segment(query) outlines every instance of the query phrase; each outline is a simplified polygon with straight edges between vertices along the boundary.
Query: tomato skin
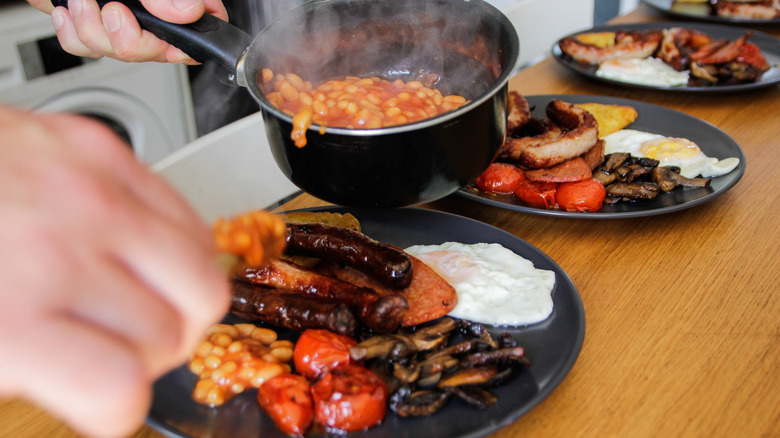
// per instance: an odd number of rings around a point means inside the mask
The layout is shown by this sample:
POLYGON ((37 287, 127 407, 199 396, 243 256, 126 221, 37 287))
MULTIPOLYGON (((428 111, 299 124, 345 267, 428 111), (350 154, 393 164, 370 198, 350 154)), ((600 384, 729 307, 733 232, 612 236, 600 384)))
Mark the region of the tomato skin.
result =
POLYGON ((294 347, 293 357, 296 371, 307 378, 313 379, 332 368, 346 364, 352 363, 349 353, 350 348, 357 345, 357 341, 347 336, 338 334, 322 329, 307 329, 301 334, 294 347))
POLYGON ((527 180, 518 184, 514 190, 514 194, 517 198, 526 203, 535 206, 549 209, 555 207, 556 203, 556 195, 557 183, 533 181, 527 180))
POLYGON ((286 373, 272 378, 263 383, 258 390, 257 398, 260 405, 271 417, 279 430, 289 435, 302 436, 309 429, 314 419, 314 404, 309 381, 303 376, 286 373))
POLYGON ((738 61, 744 62, 753 66, 760 70, 765 71, 769 69, 770 67, 769 63, 761 52, 760 48, 751 42, 747 42, 739 47, 739 53, 736 59, 738 61))
POLYGON ((560 184, 556 193, 556 200, 560 208, 569 211, 578 212, 597 211, 602 208, 606 193, 604 186, 598 180, 590 179, 581 181, 564 183, 560 184))
POLYGON ((492 163, 480 176, 475 179, 475 184, 480 190, 489 192, 506 194, 514 192, 515 185, 526 179, 525 175, 522 170, 515 166, 507 163, 492 163))
POLYGON ((373 372, 361 366, 353 365, 343 365, 328 372, 312 386, 312 393, 315 405, 315 418, 318 423, 327 427, 349 432, 361 430, 377 425, 382 421, 386 413, 386 405, 388 394, 385 383, 373 372))

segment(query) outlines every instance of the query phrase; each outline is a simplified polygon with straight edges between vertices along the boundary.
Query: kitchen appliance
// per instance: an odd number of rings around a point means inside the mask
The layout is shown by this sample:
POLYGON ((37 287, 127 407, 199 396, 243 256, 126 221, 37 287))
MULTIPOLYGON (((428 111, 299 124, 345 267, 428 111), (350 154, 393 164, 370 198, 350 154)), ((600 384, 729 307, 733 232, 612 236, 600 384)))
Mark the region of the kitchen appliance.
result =
POLYGON ((95 59, 73 56, 64 51, 57 40, 49 15, 39 11, 22 0, 0 2, 0 103, 42 111, 60 111, 77 113, 92 117, 108 125, 131 145, 138 159, 150 165, 195 139, 196 128, 186 68, 182 65, 154 63, 126 63, 107 58, 95 59))

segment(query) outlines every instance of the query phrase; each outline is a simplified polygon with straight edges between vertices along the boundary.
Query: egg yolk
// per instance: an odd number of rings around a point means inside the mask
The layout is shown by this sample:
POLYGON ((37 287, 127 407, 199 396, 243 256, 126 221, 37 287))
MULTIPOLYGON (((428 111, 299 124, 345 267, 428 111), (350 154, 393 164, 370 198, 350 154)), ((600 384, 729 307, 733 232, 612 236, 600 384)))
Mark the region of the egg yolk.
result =
POLYGON ((662 163, 667 161, 693 158, 701 155, 701 150, 697 145, 689 140, 682 138, 660 138, 662 139, 651 140, 643 143, 640 147, 640 151, 644 157, 657 160, 662 163))

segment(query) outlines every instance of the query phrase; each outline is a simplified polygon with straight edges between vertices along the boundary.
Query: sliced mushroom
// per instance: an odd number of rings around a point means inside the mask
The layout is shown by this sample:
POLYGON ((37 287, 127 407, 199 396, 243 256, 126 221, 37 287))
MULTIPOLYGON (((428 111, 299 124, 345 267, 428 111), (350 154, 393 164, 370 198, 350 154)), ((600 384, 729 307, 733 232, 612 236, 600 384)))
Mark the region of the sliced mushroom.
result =
POLYGON ((655 199, 659 192, 659 188, 658 185, 652 182, 625 183, 619 182, 615 182, 605 188, 608 196, 619 197, 637 200, 650 200, 655 199))
POLYGON ((393 375, 401 381, 405 383, 411 383, 416 381, 420 378, 421 369, 418 364, 414 364, 406 366, 399 362, 395 362, 393 369, 393 375))
POLYGON ((470 405, 484 409, 493 405, 498 401, 498 397, 486 390, 476 387, 457 387, 450 390, 454 396, 470 405))
POLYGON ((436 355, 436 356, 428 358, 418 363, 423 376, 429 375, 452 369, 456 367, 460 364, 459 360, 449 355, 436 355))
POLYGON ((695 77, 703 80, 712 84, 718 83, 717 72, 715 71, 710 71, 707 66, 703 66, 697 63, 690 63, 690 69, 691 75, 695 77))
POLYGON ((633 164, 625 166, 626 172, 622 175, 624 183, 631 183, 638 179, 642 178, 643 176, 648 175, 652 172, 653 168, 651 167, 646 167, 639 164, 633 164))
POLYGON ((413 343, 418 351, 424 351, 433 350, 439 348, 447 343, 450 334, 457 326, 456 322, 451 318, 444 318, 433 325, 421 328, 413 332, 407 333, 401 333, 412 343, 413 343))
POLYGON ((437 387, 439 382, 441 379, 443 372, 436 372, 438 373, 433 373, 419 378, 416 383, 418 387, 423 388, 430 388, 437 387))
POLYGON ((437 385, 441 388, 470 385, 483 385, 488 383, 498 373, 498 369, 495 365, 488 367, 478 367, 461 369, 445 376, 444 375, 437 385))
POLYGON ((620 167, 625 162, 631 158, 631 155, 628 153, 613 153, 606 156, 606 160, 603 166, 603 168, 607 173, 611 173, 620 167))
POLYGON ((708 187, 711 181, 711 178, 687 178, 682 176, 671 167, 667 166, 659 166, 654 169, 652 173, 652 180, 665 192, 671 191, 678 185, 701 188, 704 187, 708 187))
POLYGON ((617 181, 618 177, 617 173, 608 173, 603 169, 600 168, 593 172, 592 176, 597 180, 602 183, 602 185, 606 186, 613 183, 613 182, 617 181))
POLYGON ((350 348, 350 356, 352 360, 358 361, 381 357, 390 360, 397 360, 403 358, 409 357, 417 352, 416 346, 405 337, 396 335, 378 335, 369 338, 355 346, 350 348))
POLYGON ((408 397, 399 403, 396 407, 396 412, 400 417, 423 416, 431 415, 436 412, 444 406, 449 400, 451 396, 450 393, 437 390, 421 390, 413 393, 408 397))
POLYGON ((465 354, 473 351, 477 351, 481 346, 484 346, 484 344, 478 337, 473 339, 468 339, 454 344, 432 353, 430 357, 434 357, 440 355, 451 355, 453 356, 465 354))
POLYGON ((519 363, 526 364, 527 359, 524 356, 524 348, 520 346, 473 353, 461 359, 460 366, 464 368, 470 368, 480 366, 502 363, 519 363))

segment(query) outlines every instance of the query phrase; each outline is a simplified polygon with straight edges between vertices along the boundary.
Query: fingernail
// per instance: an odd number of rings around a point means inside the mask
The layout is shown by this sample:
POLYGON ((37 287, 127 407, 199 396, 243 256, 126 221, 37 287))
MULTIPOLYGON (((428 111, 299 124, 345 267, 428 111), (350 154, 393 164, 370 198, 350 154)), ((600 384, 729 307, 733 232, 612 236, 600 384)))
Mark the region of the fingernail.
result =
POLYGON ((83 0, 69 0, 68 3, 68 9, 73 17, 80 15, 83 9, 83 0))
POLYGON ((173 0, 173 4, 175 8, 181 11, 187 11, 194 8, 198 6, 202 3, 202 0, 173 0))
POLYGON ((65 20, 61 9, 56 8, 52 11, 51 15, 52 23, 55 30, 59 30, 64 24, 65 20))
POLYGON ((113 33, 117 32, 121 26, 121 15, 117 11, 109 10, 103 10, 101 15, 104 25, 108 32, 113 33))

